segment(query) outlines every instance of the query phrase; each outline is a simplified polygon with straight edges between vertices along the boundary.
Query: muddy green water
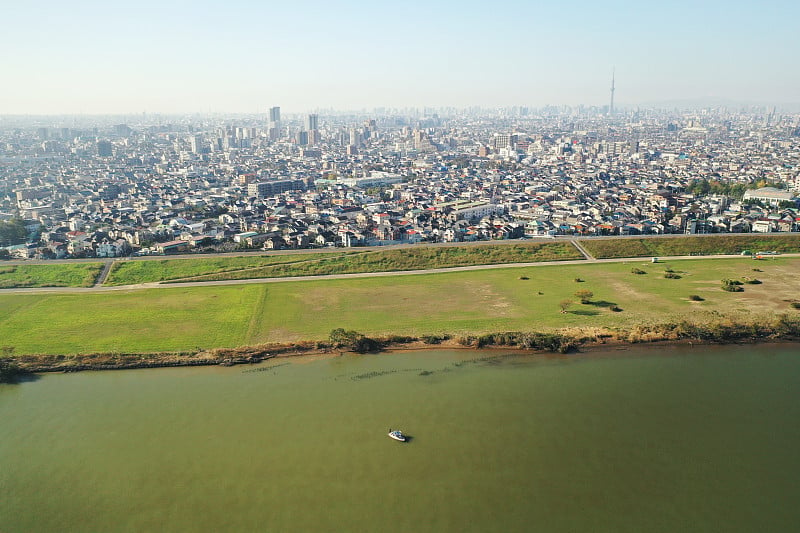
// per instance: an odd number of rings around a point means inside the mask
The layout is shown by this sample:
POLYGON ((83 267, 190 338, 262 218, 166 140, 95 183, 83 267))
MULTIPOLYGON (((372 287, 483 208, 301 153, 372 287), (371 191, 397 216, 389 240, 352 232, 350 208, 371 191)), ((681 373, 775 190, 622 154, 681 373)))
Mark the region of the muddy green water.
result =
POLYGON ((257 367, 163 369, 45 376, 35 381, 0 388, 0 532, 142 531, 343 531, 710 532, 797 531, 800 517, 800 346, 785 345, 711 348, 650 348, 564 357, 505 355, 510 352, 439 351, 272 361, 257 367), (414 438, 401 445, 385 436, 389 427, 402 429, 414 438))

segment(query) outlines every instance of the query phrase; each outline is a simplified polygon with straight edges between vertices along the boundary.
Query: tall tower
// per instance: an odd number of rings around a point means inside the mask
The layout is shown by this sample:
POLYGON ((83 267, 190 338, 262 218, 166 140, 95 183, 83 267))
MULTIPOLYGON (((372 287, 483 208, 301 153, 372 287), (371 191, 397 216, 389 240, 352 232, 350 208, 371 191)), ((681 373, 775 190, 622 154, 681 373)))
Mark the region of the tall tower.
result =
POLYGON ((275 106, 277 107, 274 107, 270 108, 269 112, 270 118, 270 122, 280 122, 281 118, 280 113, 280 107, 275 106))
POLYGON ((609 114, 613 114, 614 112, 614 104, 615 82, 615 69, 616 68, 612 69, 612 82, 610 92, 611 94, 609 110, 609 114))
POLYGON ((281 132, 281 126, 280 107, 276 107, 269 108, 269 120, 268 135, 270 140, 275 140, 279 139, 281 132))

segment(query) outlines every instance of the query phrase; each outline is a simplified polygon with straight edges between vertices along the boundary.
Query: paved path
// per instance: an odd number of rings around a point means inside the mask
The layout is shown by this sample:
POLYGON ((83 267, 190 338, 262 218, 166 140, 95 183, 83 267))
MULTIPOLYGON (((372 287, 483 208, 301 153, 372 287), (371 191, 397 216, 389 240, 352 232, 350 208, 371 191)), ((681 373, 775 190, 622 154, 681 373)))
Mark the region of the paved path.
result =
POLYGON ((589 261, 595 261, 596 259, 579 243, 577 239, 572 239, 570 242, 574 245, 577 250, 589 261))
MULTIPOLYGON (((422 275, 429 274, 510 268, 555 266, 566 265, 633 262, 638 263, 648 263, 652 260, 648 257, 634 257, 632 258, 592 259, 588 261, 584 259, 578 260, 555 261, 524 263, 512 263, 417 270, 310 276, 214 281, 177 283, 168 283, 158 282, 133 285, 106 287, 108 286, 96 286, 88 288, 72 287, 58 287, 1 289, 0 294, 15 293, 73 293, 125 291, 147 289, 179 289, 185 287, 204 287, 228 285, 314 281, 337 279, 350 279, 395 276, 422 275)), ((693 260, 742 258, 738 255, 705 255, 703 256, 676 256, 659 258, 659 263, 665 263, 672 260, 693 260)), ((800 254, 781 254, 781 257, 800 257, 800 254)))
POLYGON ((113 259, 110 259, 105 262, 103 269, 98 276, 95 283, 94 288, 101 287, 104 283, 113 265, 114 261, 113 259))

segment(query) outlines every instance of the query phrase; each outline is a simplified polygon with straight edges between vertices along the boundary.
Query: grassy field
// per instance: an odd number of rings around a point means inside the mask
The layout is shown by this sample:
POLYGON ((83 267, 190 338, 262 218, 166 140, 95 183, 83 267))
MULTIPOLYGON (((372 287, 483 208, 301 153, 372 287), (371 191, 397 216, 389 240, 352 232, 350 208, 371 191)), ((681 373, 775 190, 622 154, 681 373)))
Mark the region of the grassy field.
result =
POLYGON ((200 256, 195 258, 183 259, 142 260, 130 261, 119 261, 114 264, 105 283, 112 286, 126 285, 173 280, 231 271, 247 271, 269 265, 309 261, 331 256, 338 257, 353 252, 343 252, 334 254, 328 253, 324 254, 318 253, 264 256, 247 256, 217 257, 209 258, 200 256))
POLYGON ((0 265, 0 288, 51 287, 87 287, 92 286, 103 267, 103 263, 85 263, 63 264, 44 265, 39 264, 23 265, 0 265))
POLYGON ((128 291, 117 293, 99 293, 46 295, 0 294, 0 341, 5 346, 15 346, 14 353, 82 353, 96 351, 151 351, 193 349, 203 343, 207 346, 227 346, 240 343, 246 337, 247 327, 257 301, 253 296, 259 287, 229 287, 222 290, 187 291, 173 290, 128 291))
POLYGON ((422 275, 209 287, 170 287, 161 289, 79 294, 0 294, 0 345, 14 347, 14 353, 83 353, 97 351, 147 352, 235 346, 265 342, 285 342, 326 339, 332 329, 342 327, 370 335, 399 334, 416 335, 447 333, 455 335, 500 331, 529 330, 545 331, 563 328, 621 327, 686 318, 699 321, 719 319, 721 315, 742 317, 781 312, 800 313, 789 306, 789 301, 800 296, 800 259, 782 257, 758 262, 746 258, 688 260, 654 264, 643 260, 609 264, 559 265, 422 275), (721 291, 722 278, 743 279, 747 277, 762 280, 760 285, 745 284, 743 293, 721 291), (566 299, 579 301, 573 294, 582 288, 594 293, 589 304, 574 303, 567 313, 560 313, 559 302, 566 299), (670 279, 663 277, 668 267, 680 278, 670 279), (690 295, 698 295, 703 301, 690 301, 690 295), (645 274, 633 274, 632 269, 642 270, 645 274))
POLYGON ((258 278, 288 277, 375 272, 419 270, 477 265, 584 259, 574 246, 566 242, 554 243, 524 243, 505 245, 488 245, 437 247, 423 246, 411 248, 372 251, 353 255, 333 257, 325 256, 313 261, 296 262, 240 271, 232 271, 193 278, 189 281, 210 281, 258 278))
POLYGON ((723 235, 684 237, 593 239, 581 239, 580 242, 590 254, 599 259, 607 258, 632 257, 728 254, 737 254, 746 250, 753 252, 763 251, 800 252, 800 234, 783 235, 779 236, 771 235, 748 234, 744 235, 723 235))

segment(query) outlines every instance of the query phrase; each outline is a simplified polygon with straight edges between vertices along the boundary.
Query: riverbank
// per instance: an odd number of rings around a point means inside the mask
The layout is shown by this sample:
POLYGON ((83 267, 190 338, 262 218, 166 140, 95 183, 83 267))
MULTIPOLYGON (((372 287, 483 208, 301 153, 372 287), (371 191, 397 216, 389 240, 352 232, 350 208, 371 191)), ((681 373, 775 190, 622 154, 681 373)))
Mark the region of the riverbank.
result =
POLYGON ((563 354, 645 344, 728 344, 800 341, 800 317, 783 314, 772 317, 742 321, 723 317, 715 322, 698 323, 687 321, 641 324, 628 328, 571 328, 550 332, 503 332, 475 335, 442 335, 421 337, 393 336, 370 338, 357 332, 340 330, 332 332, 331 339, 280 344, 276 343, 231 348, 178 352, 136 353, 99 353, 62 355, 32 354, 8 355, 0 360, 12 362, 24 373, 73 372, 91 370, 116 370, 165 367, 256 364, 271 358, 351 352, 366 354, 387 351, 402 351, 432 349, 480 349, 489 348, 526 350, 534 352, 563 354))

